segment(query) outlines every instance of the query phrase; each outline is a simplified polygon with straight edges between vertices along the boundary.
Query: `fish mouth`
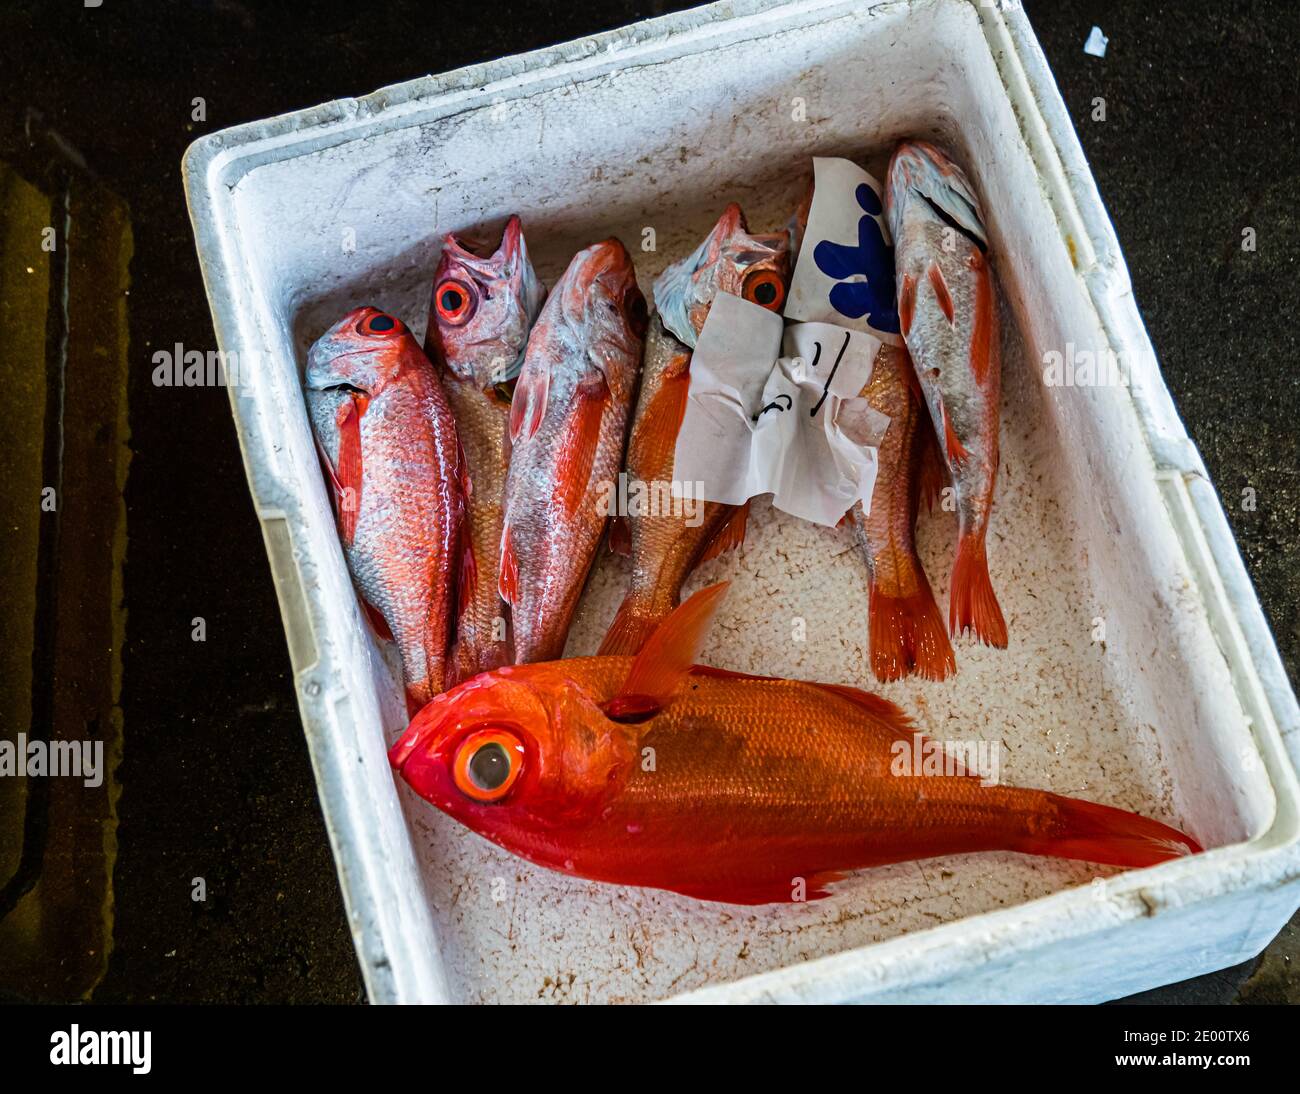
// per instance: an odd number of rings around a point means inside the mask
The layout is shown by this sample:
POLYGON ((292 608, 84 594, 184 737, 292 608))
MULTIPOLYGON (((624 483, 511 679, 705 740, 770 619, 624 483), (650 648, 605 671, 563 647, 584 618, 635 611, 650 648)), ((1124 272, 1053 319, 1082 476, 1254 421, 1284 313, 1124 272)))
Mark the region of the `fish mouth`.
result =
POLYGON ((631 257, 622 243, 617 238, 610 238, 590 246, 576 256, 566 274, 567 283, 564 295, 565 310, 573 322, 581 322, 585 314, 585 305, 591 289, 600 283, 614 300, 621 300, 628 284, 635 285, 635 271, 631 257))
POLYGON ((923 140, 907 140, 900 143, 891 158, 887 176, 890 207, 898 207, 906 191, 923 200, 930 211, 947 226, 955 230, 975 244, 983 254, 988 252, 988 239, 980 204, 968 179, 960 167, 935 145, 923 140))
POLYGON ((437 735, 450 716, 451 712, 446 697, 448 693, 444 692, 436 696, 417 712, 401 735, 388 751, 388 759, 391 767, 399 774, 403 774, 405 766, 420 748, 437 739, 437 735))
POLYGON ((523 247, 522 223, 518 214, 511 214, 504 227, 500 243, 494 250, 476 237, 449 232, 443 238, 443 255, 439 265, 439 277, 443 272, 442 265, 453 261, 486 280, 495 280, 501 278, 506 270, 513 271, 518 267, 523 247))

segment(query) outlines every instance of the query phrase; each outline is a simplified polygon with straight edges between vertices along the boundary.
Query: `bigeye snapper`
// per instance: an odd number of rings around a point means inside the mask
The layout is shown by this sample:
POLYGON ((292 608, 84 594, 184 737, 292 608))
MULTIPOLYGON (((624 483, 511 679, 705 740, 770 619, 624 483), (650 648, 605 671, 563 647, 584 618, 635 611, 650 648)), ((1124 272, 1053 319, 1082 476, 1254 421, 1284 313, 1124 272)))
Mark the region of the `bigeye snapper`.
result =
POLYGON ((878 351, 869 382, 859 395, 874 409, 891 419, 877 452, 877 475, 868 509, 858 502, 848 513, 851 526, 867 560, 869 576, 869 653, 874 676, 884 683, 914 672, 928 679, 941 680, 956 671, 954 654, 915 544, 915 526, 922 497, 931 505, 944 484, 941 458, 906 348, 885 344, 878 351))
POLYGON ((500 595, 511 607, 516 662, 557 659, 562 654, 574 610, 607 523, 609 491, 621 468, 627 424, 643 349, 647 315, 630 256, 619 240, 611 239, 579 251, 554 287, 532 330, 511 405, 509 424, 512 452, 506 485, 499 579, 500 595))
POLYGON ((460 576, 451 683, 514 660, 507 628, 507 610, 498 593, 499 553, 504 522, 505 486, 510 457, 508 384, 519 372, 530 331, 547 294, 531 266, 519 216, 510 216, 497 251, 482 257, 454 235, 447 234, 433 281, 425 348, 440 373, 466 458, 471 489, 466 503, 470 550, 464 554, 466 565, 460 576))
POLYGON ((445 686, 456 574, 463 564, 465 500, 469 487, 452 412, 432 364, 402 321, 371 306, 350 311, 310 347, 306 372, 306 401, 322 460, 333 487, 339 532, 350 572, 377 633, 394 641, 400 653, 409 708, 417 709, 445 686))
POLYGON ((1140 868, 1201 850, 1197 842, 1175 829, 1126 811, 1040 791, 1003 787, 962 772, 940 774, 898 763, 926 743, 894 704, 857 688, 751 676, 692 664, 725 585, 700 590, 663 622, 637 657, 589 657, 491 670, 439 697, 419 712, 389 754, 391 764, 420 796, 477 833, 533 863, 583 879, 669 890, 704 900, 750 905, 819 899, 845 871, 942 855, 998 850, 1140 868))
POLYGON ((791 270, 788 234, 750 235, 740 205, 731 203, 701 245, 685 259, 665 269, 653 286, 657 311, 651 318, 640 387, 627 454, 627 475, 650 500, 661 499, 647 511, 619 517, 620 538, 614 547, 631 555, 630 589, 599 650, 603 654, 634 654, 680 600, 681 587, 697 565, 743 542, 749 505, 733 506, 691 498, 689 507, 662 503, 671 498, 675 445, 686 408, 691 354, 717 292, 729 292, 775 312, 783 306, 791 270))
POLYGON ((955 490, 959 521, 958 544, 950 584, 949 629, 954 636, 969 629, 985 644, 1006 648, 1008 631, 988 573, 986 538, 999 459, 1000 345, 996 292, 988 257, 988 239, 977 196, 962 171, 942 151, 924 141, 903 141, 895 151, 888 169, 886 211, 895 246, 900 323, 955 490))

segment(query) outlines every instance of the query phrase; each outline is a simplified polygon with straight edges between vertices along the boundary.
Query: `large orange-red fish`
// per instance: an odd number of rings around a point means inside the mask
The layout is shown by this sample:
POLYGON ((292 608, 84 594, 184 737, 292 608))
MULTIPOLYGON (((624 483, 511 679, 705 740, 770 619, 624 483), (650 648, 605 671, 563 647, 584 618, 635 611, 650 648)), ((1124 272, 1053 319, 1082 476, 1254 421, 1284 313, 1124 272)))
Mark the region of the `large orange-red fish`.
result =
POLYGON ((995 287, 987 255, 988 240, 978 199, 962 171, 941 150, 923 141, 903 141, 895 151, 888 169, 886 211, 895 249, 900 323, 955 490, 959 521, 957 552, 950 579, 949 630, 954 635, 970 630, 987 645, 1006 647, 1008 631, 989 576, 985 543, 999 458, 1000 342, 995 287))
POLYGON ((466 566, 459 576, 458 606, 450 683, 514 661, 506 625, 506 609, 498 593, 499 551, 504 520, 505 486, 510 457, 508 381, 517 376, 532 325, 546 295, 529 260, 519 216, 511 216, 505 227, 500 247, 487 257, 476 253, 454 235, 447 235, 434 277, 425 348, 437 366, 457 424, 471 486, 466 510, 470 550, 465 553, 466 566))
POLYGON ((574 610, 608 520, 608 500, 622 462, 626 429, 643 348, 647 314, 630 256, 619 240, 610 239, 579 252, 554 286, 530 336, 511 406, 509 425, 512 451, 507 481, 499 579, 500 595, 510 604, 516 662, 550 661, 562 654, 574 610))
POLYGON ((422 709, 390 752, 390 763, 420 796, 486 838, 534 863, 586 879, 664 889, 711 901, 757 905, 819 897, 847 870, 954 853, 1007 850, 1127 866, 1145 866, 1201 850, 1196 841, 1172 828, 1125 811, 1039 791, 987 785, 974 775, 903 774, 896 758, 916 743, 907 717, 891 703, 855 688, 742 675, 692 664, 725 584, 698 592, 665 620, 636 658, 598 656, 492 670, 462 684, 422 709))
POLYGON ((628 592, 599 651, 603 654, 635 654, 662 620, 678 605, 682 586, 696 565, 742 542, 749 505, 733 506, 692 498, 688 506, 671 502, 676 439, 686 410, 691 354, 717 292, 727 292, 774 311, 782 308, 791 271, 788 234, 750 235, 740 205, 729 204, 709 235, 691 256, 667 268, 655 282, 656 313, 650 318, 639 394, 626 457, 627 476, 641 502, 640 511, 625 514, 631 569, 628 592))
POLYGON ((462 562, 465 497, 468 487, 453 416, 435 370, 403 322, 371 306, 349 312, 310 348, 306 372, 306 398, 315 436, 334 490, 338 527, 350 572, 377 633, 394 640, 400 653, 408 703, 414 710, 444 689, 456 574, 462 562))
POLYGON ((867 561, 869 576, 869 654, 874 675, 881 681, 892 681, 914 672, 929 679, 942 680, 956 670, 954 654, 915 545, 915 525, 922 496, 932 502, 942 486, 942 465, 911 363, 905 348, 882 344, 875 359, 871 377, 860 396, 891 421, 877 451, 877 476, 868 511, 860 502, 851 509, 848 517, 867 561))

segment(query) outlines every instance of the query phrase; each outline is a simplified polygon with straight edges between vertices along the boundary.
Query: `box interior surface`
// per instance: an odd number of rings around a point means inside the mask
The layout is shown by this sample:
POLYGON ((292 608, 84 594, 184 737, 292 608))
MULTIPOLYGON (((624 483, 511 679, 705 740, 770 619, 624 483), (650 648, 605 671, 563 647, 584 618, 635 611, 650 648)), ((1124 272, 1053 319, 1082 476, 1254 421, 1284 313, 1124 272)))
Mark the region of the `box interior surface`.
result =
MULTIPOLYGON (((1273 795, 1260 765, 1243 761, 1244 716, 1160 497, 1157 474, 1123 387, 1045 387, 1043 353, 1106 345, 1070 254, 1046 202, 973 7, 951 0, 828 9, 803 25, 759 23, 629 51, 621 65, 587 79, 510 89, 385 130, 256 167, 237 182, 234 229, 253 256, 269 340, 300 368, 308 345, 346 309, 369 302, 396 313, 421 335, 440 238, 447 230, 492 236, 508 214, 519 211, 539 274, 550 284, 580 246, 616 234, 634 251, 641 288, 700 241, 728 200, 740 201, 755 232, 783 227, 818 155, 846 155, 881 175, 890 146, 901 135, 927 135, 953 148, 983 196, 1004 305, 1002 460, 989 543, 990 569, 1012 636, 1006 652, 956 642, 959 673, 951 681, 875 685, 866 662, 866 565, 846 532, 803 524, 757 500, 743 549, 701 567, 687 590, 726 577, 733 582, 701 660, 745 672, 860 684, 899 702, 933 738, 1000 742, 1001 779, 1135 810, 1187 829, 1212 848, 1248 839, 1269 823, 1273 795)), ((488 1001, 636 1001, 662 998, 1019 904, 1117 872, 1088 864, 997 853, 929 860, 854 874, 825 902, 751 909, 705 904, 671 894, 584 882, 532 867, 469 832, 399 788, 452 998, 488 1001)), ((373 733, 390 742, 404 723, 395 666, 362 624, 348 581, 296 381, 283 383, 281 471, 303 484, 309 553, 353 630, 349 710, 373 713, 373 733)), ((622 596, 627 563, 601 550, 570 636, 568 654, 593 653, 622 596)), ((922 556, 940 604, 946 604, 954 535, 953 515, 937 512, 920 521, 922 556)), ((374 798, 392 797, 391 775, 376 767, 374 798)))

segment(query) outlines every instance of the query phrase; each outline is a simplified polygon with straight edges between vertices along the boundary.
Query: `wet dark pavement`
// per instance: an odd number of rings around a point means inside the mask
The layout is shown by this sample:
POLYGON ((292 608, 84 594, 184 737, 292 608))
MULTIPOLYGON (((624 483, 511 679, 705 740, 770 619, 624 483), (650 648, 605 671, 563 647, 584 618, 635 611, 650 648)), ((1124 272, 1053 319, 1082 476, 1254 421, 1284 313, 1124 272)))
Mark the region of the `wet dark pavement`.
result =
MULTIPOLYGON (((513 3, 463 9, 451 20, 426 3, 264 5, 221 0, 88 8, 22 0, 0 9, 0 160, 29 165, 74 150, 95 180, 125 202, 131 217, 128 379, 130 471, 126 485, 125 642, 121 670, 123 741, 113 893, 112 950, 95 1001, 354 1002, 364 997, 297 713, 281 623, 223 388, 155 388, 150 357, 160 347, 212 348, 213 334, 180 181, 180 155, 204 132, 627 23, 679 5, 599 2, 545 10, 513 3), (196 877, 206 885, 207 901, 190 899, 196 877), (195 96, 204 98, 205 118, 192 121, 195 96), (196 616, 205 620, 205 640, 192 639, 196 616)), ((1300 231, 1294 205, 1300 161, 1299 7, 1288 2, 1087 3, 1080 0, 1026 3, 1061 87, 1129 262, 1135 292, 1176 401, 1221 493, 1293 681, 1300 666, 1300 403, 1294 302, 1300 231), (1081 47, 1093 23, 1111 37, 1105 59, 1086 56, 1081 47), (1256 229, 1257 250, 1241 251, 1244 228, 1256 229), (1090 120, 1098 95, 1106 99, 1107 121, 1090 120), (1246 486, 1257 492, 1254 512, 1238 503, 1246 486)), ((1259 962, 1146 994, 1139 1002, 1300 1002, 1294 924, 1259 962)), ((35 985, 17 997, 61 998, 35 985)))

